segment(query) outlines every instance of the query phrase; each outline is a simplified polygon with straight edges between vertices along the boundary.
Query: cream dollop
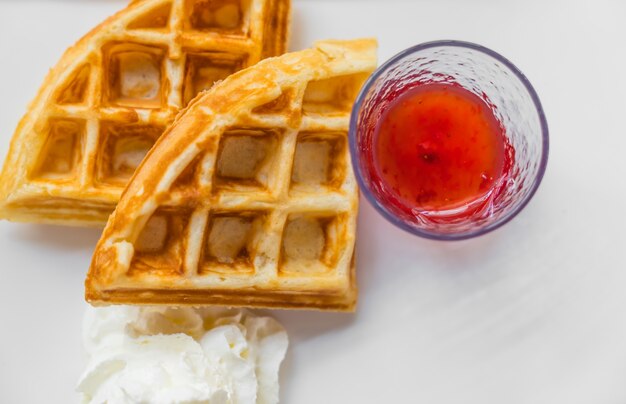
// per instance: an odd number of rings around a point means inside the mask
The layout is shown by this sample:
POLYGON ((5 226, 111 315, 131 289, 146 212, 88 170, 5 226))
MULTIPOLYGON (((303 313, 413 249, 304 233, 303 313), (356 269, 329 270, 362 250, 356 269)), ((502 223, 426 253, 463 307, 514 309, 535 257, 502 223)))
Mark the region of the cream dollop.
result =
POLYGON ((279 398, 278 371, 287 349, 288 341, 286 332, 278 322, 268 317, 257 317, 244 310, 112 306, 100 308, 88 308, 84 322, 84 345, 90 357, 88 365, 79 382, 77 389, 84 403, 94 404, 141 403, 168 404, 198 403, 268 404, 277 403, 279 398))

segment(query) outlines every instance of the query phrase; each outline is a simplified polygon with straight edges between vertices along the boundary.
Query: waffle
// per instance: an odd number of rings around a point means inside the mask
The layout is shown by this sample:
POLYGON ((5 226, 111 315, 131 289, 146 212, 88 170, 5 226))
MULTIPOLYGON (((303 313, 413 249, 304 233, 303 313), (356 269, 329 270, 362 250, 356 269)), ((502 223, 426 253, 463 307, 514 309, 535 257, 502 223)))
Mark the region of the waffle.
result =
POLYGON ((67 51, 45 80, 38 94, 15 132, 0 180, 0 217, 11 220, 76 225, 105 225, 131 175, 146 153, 180 110, 198 93, 234 72, 251 65, 266 57, 285 52, 290 6, 289 0, 137 0, 98 26, 67 51))
POLYGON ((140 166, 110 218, 96 249, 86 281, 86 300, 95 305, 114 303, 139 304, 251 306, 286 308, 313 308, 323 310, 353 310, 356 299, 354 248, 358 202, 358 189, 351 167, 347 139, 350 110, 361 85, 376 66, 376 42, 364 39, 351 41, 325 41, 317 43, 314 48, 265 60, 228 78, 197 98, 163 135, 140 166))

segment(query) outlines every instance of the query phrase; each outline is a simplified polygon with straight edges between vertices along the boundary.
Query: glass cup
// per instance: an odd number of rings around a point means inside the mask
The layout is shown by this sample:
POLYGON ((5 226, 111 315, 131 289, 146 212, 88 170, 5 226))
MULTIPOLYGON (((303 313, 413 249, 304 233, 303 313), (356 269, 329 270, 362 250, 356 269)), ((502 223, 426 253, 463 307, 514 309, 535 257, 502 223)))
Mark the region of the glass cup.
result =
POLYGON ((352 110, 349 137, 353 168, 362 191, 373 206, 391 223, 415 235, 437 240, 458 240, 479 236, 500 227, 518 214, 530 200, 539 186, 546 168, 549 143, 547 122, 538 96, 527 78, 509 61, 494 51, 473 43, 446 40, 420 44, 405 50, 393 57, 376 70, 363 86, 352 110), (403 207, 391 202, 390 191, 377 172, 374 151, 377 126, 384 114, 398 97, 420 85, 433 83, 450 84, 463 87, 483 99, 501 125, 507 143, 510 147, 512 166, 497 179, 489 192, 477 199, 451 209, 437 210, 403 207))

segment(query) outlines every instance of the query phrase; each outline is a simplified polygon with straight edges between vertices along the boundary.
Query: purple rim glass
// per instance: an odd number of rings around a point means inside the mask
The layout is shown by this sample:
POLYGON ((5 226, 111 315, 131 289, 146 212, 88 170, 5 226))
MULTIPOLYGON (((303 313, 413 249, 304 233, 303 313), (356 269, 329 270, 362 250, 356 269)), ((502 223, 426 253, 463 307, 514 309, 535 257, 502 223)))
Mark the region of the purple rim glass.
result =
POLYGON ((383 217, 396 226, 408 232, 425 238, 437 240, 461 240, 479 236, 499 228, 514 218, 528 203, 532 198, 539 186, 546 170, 549 148, 549 135, 547 122, 538 95, 529 81, 519 69, 503 56, 483 46, 468 42, 452 40, 439 40, 416 45, 397 54, 383 64, 370 76, 361 89, 353 107, 350 120, 349 143, 352 165, 360 188, 367 199, 383 217), (369 97, 379 79, 403 62, 417 53, 428 50, 433 48, 459 48, 479 53, 493 59, 494 65, 500 64, 508 70, 505 74, 511 73, 513 79, 517 79, 534 105, 534 110, 541 134, 540 149, 540 155, 537 160, 538 166, 530 184, 526 188, 522 197, 515 201, 515 206, 492 221, 486 221, 475 228, 466 231, 454 232, 441 232, 426 228, 414 222, 410 223, 391 210, 381 201, 377 197, 370 187, 370 182, 364 178, 363 170, 368 168, 363 165, 358 133, 360 113, 364 107, 364 103, 369 97))

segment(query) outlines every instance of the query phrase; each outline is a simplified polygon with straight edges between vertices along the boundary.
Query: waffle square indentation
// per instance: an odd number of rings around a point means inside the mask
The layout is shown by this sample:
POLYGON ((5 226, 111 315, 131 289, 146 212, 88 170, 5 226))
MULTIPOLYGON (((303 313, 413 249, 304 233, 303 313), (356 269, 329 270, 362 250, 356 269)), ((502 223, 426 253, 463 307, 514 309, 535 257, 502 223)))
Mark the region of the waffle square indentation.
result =
POLYGON ((188 29, 199 31, 213 31, 237 35, 242 35, 248 31, 248 17, 246 13, 250 8, 250 0, 187 0, 185 4, 187 16, 186 25, 188 29))
POLYGON ((303 113, 315 115, 330 115, 345 114, 349 113, 351 109, 359 89, 368 76, 367 72, 357 74, 340 76, 322 80, 312 81, 308 83, 303 100, 303 113))
POLYGON ((281 253, 279 268, 279 274, 294 276, 310 274, 327 274, 333 268, 339 253, 339 247, 345 234, 345 216, 331 213, 317 213, 291 213, 286 221, 282 236, 281 253))
POLYGON ((228 273, 232 272, 243 273, 252 273, 254 269, 253 263, 257 245, 267 216, 264 212, 247 211, 245 212, 219 212, 211 214, 207 228, 203 250, 203 257, 200 269, 200 273, 207 272, 228 273))
POLYGON ((61 180, 71 180, 76 178, 80 161, 83 153, 83 146, 85 130, 86 125, 84 120, 72 119, 51 119, 48 124, 47 129, 47 138, 39 156, 39 164, 34 173, 34 178, 39 178, 61 180))
POLYGON ((77 67, 67 78, 65 82, 58 91, 56 97, 56 102, 61 105, 72 104, 83 104, 86 100, 87 92, 91 72, 91 68, 88 64, 77 67))
POLYGON ((148 220, 139 233, 134 244, 135 249, 129 272, 130 276, 142 273, 150 273, 158 275, 179 275, 183 273, 184 250, 184 237, 190 216, 184 212, 171 212, 164 210, 157 210, 148 220))
POLYGON ((344 179, 346 168, 346 134, 342 132, 303 132, 298 135, 295 152, 291 178, 291 188, 299 190, 316 190, 319 186, 334 187, 340 186, 344 179))
POLYGON ((116 44, 106 48, 103 52, 105 60, 105 70, 109 72, 105 76, 103 92, 105 105, 140 108, 160 108, 165 101, 166 87, 164 69, 165 49, 157 47, 134 44, 116 44))
POLYGON ((128 124, 113 122, 101 122, 100 133, 104 146, 98 157, 96 178, 97 182, 113 185, 124 186, 155 142, 164 131, 164 127, 144 124, 128 124))
POLYGON ((214 187, 216 191, 223 189, 239 191, 244 191, 250 188, 266 188, 270 180, 270 175, 274 174, 276 170, 273 166, 278 145, 278 132, 274 130, 258 129, 236 129, 225 132, 222 136, 218 151, 215 170, 214 187))
POLYGON ((244 60, 243 56, 216 52, 207 52, 203 53, 191 53, 187 55, 185 70, 185 75, 183 91, 183 100, 185 106, 199 93, 212 87, 215 82, 222 80, 242 68, 244 64, 244 60))

